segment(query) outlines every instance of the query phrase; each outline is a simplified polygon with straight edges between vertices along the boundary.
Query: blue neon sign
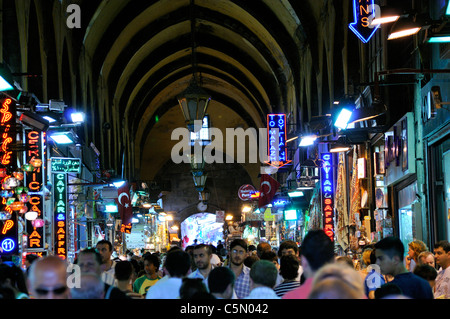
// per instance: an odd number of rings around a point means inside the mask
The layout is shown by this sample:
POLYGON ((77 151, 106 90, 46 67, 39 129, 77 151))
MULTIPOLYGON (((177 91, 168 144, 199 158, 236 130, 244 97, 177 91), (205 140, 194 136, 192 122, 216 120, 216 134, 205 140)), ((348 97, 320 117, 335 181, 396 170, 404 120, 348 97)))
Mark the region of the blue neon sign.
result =
POLYGON ((350 23, 349 27, 355 34, 363 43, 367 43, 374 34, 379 27, 379 24, 374 26, 370 25, 371 18, 375 18, 375 9, 374 0, 353 0, 353 8, 354 22, 350 23))
POLYGON ((16 244, 14 240, 10 238, 5 238, 1 243, 1 247, 3 251, 8 253, 12 251, 13 251, 16 246, 16 244))

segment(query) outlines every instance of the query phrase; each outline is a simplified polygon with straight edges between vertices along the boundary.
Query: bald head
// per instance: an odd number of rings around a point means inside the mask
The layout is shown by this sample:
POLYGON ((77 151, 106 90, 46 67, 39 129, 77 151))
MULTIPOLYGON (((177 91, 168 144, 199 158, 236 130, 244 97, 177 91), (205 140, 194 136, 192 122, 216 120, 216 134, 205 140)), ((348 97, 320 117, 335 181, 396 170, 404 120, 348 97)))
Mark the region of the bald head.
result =
POLYGON ((65 261, 55 256, 49 256, 38 260, 31 265, 28 280, 28 287, 32 296, 37 299, 68 299, 70 296, 70 292, 67 285, 67 265, 65 261))

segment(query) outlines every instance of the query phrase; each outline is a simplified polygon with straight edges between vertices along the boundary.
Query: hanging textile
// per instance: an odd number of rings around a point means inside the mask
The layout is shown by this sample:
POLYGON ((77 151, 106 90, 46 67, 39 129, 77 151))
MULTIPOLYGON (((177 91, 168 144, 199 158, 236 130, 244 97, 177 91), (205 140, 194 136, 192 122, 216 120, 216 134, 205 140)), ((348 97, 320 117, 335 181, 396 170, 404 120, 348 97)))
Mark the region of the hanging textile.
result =
POLYGON ((335 209, 337 224, 337 228, 336 237, 338 244, 342 247, 343 251, 347 249, 349 244, 348 237, 348 225, 349 227, 348 209, 346 197, 346 180, 344 159, 345 157, 344 153, 339 153, 338 168, 338 172, 336 189, 335 198, 335 209))
POLYGON ((359 214, 361 207, 361 198, 360 185, 357 173, 357 158, 358 156, 357 151, 355 146, 354 148, 353 155, 352 176, 350 188, 350 225, 356 225, 356 214, 359 214))

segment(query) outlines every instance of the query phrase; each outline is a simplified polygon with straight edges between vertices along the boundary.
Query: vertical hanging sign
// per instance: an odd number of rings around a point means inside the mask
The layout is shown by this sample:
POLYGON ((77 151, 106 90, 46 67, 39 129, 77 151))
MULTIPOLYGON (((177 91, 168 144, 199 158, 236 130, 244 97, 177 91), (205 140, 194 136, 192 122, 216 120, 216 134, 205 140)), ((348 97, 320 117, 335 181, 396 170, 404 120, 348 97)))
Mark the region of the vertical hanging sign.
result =
POLYGON ((266 163, 276 168, 280 168, 287 164, 288 164, 292 161, 288 159, 287 147, 286 142, 287 133, 286 135, 286 114, 267 114, 267 128, 268 150, 268 160, 266 163))
POLYGON ((54 200, 54 221, 53 219, 54 227, 54 254, 64 260, 67 258, 67 213, 68 209, 67 204, 67 174, 62 173, 53 174, 54 200))
POLYGON ((323 229, 327 236, 334 242, 334 193, 333 180, 332 157, 332 153, 322 153, 321 156, 322 161, 321 174, 322 201, 323 219, 323 229))
MULTIPOLYGON (((29 200, 27 204, 28 210, 36 212, 38 219, 44 219, 43 212, 43 205, 44 199, 42 189, 44 178, 43 165, 34 165, 32 170, 25 172, 25 177, 24 181, 25 185, 28 189, 29 200)), ((25 142, 28 150, 25 153, 25 161, 26 165, 37 162, 42 163, 43 155, 43 134, 45 133, 35 130, 25 130, 25 142)), ((45 249, 45 242, 44 227, 35 227, 32 221, 26 220, 26 231, 28 235, 28 251, 39 251, 45 249)))

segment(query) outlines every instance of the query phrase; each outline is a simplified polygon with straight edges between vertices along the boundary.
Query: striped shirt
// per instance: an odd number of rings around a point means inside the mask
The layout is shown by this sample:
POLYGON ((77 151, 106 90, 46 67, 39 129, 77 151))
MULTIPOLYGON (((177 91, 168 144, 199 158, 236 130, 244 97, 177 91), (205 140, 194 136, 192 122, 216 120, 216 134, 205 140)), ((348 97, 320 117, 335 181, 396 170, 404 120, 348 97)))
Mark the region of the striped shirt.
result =
POLYGON ((294 281, 285 281, 280 284, 274 288, 274 290, 277 296, 280 297, 281 297, 286 293, 296 288, 300 287, 300 282, 296 280, 292 280, 294 281))

